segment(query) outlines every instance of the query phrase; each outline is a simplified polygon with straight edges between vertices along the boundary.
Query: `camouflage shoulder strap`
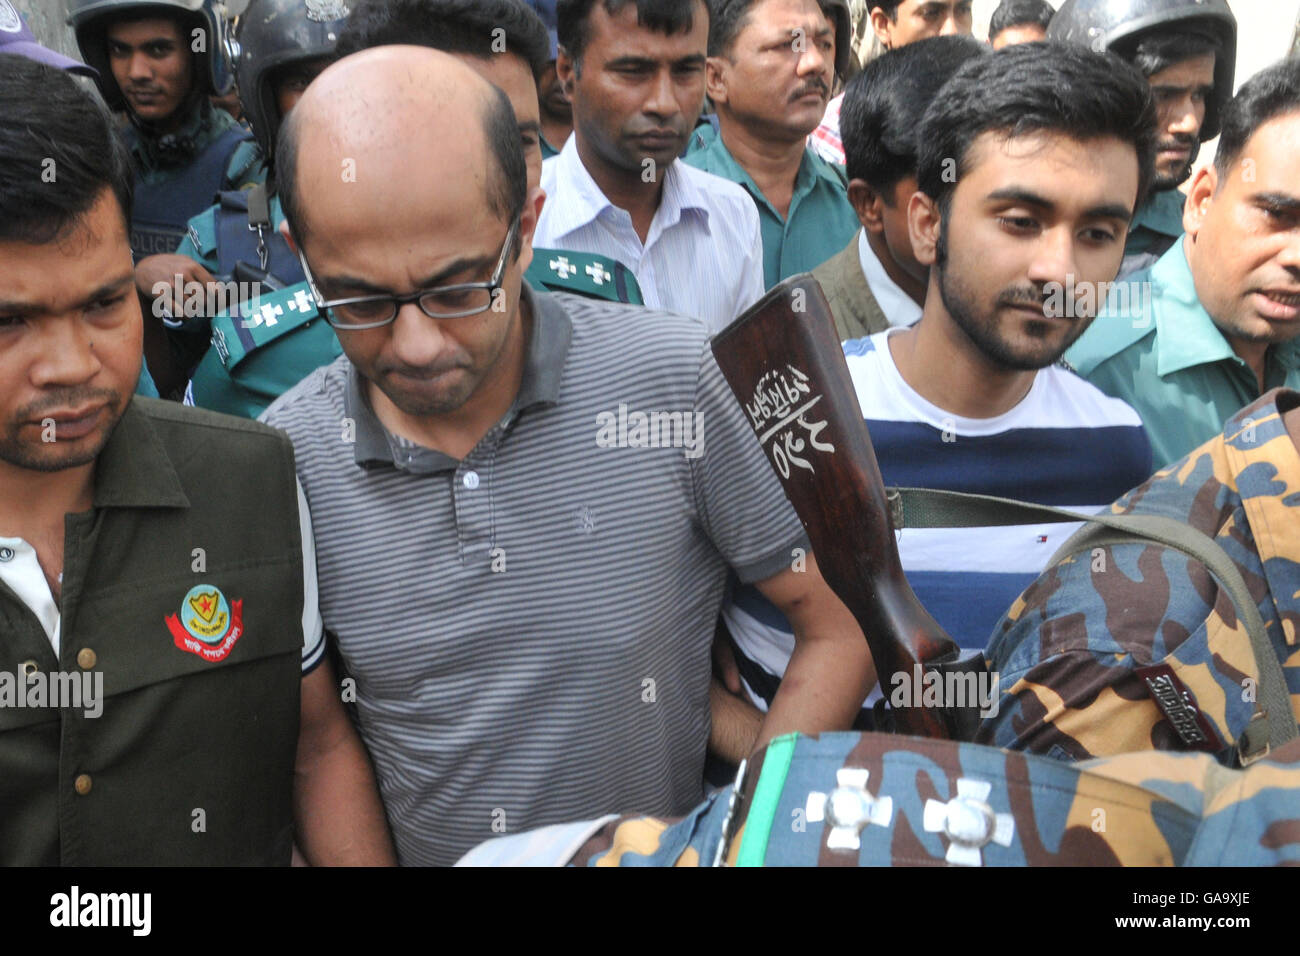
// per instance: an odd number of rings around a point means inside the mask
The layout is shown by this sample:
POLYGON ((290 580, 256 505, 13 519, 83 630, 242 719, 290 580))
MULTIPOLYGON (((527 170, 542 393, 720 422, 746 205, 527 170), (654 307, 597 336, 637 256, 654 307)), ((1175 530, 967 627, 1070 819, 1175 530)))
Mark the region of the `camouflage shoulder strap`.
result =
POLYGON ((1184 523, 1168 517, 1144 514, 1085 514, 997 497, 920 488, 889 488, 887 492, 894 529, 917 528, 983 527, 1039 523, 1082 522, 1086 524, 1067 540, 1047 564, 1049 568, 1072 554, 1094 548, 1127 543, 1155 543, 1177 550, 1205 566, 1230 597, 1249 638, 1259 680, 1257 711, 1237 742, 1238 760, 1244 767, 1298 736, 1297 723, 1290 704, 1290 695, 1280 663, 1266 635, 1263 621, 1240 573, 1225 551, 1210 537, 1184 523))

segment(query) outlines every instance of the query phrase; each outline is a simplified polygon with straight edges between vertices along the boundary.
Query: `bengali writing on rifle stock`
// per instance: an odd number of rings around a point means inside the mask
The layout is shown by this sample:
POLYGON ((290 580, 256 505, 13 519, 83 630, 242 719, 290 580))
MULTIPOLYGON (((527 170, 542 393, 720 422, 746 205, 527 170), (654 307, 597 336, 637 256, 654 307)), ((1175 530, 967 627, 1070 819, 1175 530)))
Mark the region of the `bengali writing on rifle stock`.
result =
POLYGON ((827 426, 826 419, 817 417, 816 407, 823 397, 812 393, 809 376, 788 363, 784 369, 772 369, 760 378, 754 390, 752 399, 743 403, 748 418, 758 435, 759 442, 767 450, 782 478, 789 478, 793 466, 815 473, 815 467, 809 456, 815 451, 834 453, 834 445, 817 437, 827 426))

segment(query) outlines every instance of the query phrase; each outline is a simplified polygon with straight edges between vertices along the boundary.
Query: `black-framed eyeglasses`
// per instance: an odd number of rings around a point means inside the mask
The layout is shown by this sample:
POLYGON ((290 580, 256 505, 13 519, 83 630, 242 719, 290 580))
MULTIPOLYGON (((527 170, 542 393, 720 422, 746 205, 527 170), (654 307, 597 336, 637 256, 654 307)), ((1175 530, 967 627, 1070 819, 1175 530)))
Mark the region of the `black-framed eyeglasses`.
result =
POLYGON ((516 218, 507 233, 492 277, 489 281, 451 285, 422 290, 406 295, 373 295, 325 300, 318 288, 300 248, 297 254, 317 306, 330 325, 337 329, 360 330, 381 327, 393 322, 401 306, 413 302, 430 318, 457 318, 481 313, 491 308, 503 281, 508 256, 521 222, 516 218))

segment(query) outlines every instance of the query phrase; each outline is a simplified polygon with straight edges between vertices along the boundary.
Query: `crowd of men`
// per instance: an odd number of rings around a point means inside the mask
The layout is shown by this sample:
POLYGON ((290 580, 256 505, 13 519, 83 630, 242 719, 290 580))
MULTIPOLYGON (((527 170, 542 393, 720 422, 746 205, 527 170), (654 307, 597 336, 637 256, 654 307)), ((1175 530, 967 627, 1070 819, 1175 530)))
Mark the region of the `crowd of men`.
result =
MULTIPOLYGON (((1300 482, 1300 129, 1300 58, 1266 65, 1235 94, 1237 24, 1225 0, 1003 1, 985 44, 973 38, 970 0, 252 0, 232 29, 211 0, 69 0, 83 65, 40 47, 7 0, 0 0, 0 336, 0 802, 0 863, 451 864, 487 839, 614 812, 684 815, 755 750, 783 734, 876 728, 885 704, 861 627, 823 577, 806 533, 711 353, 710 339, 785 279, 810 271, 823 288, 885 481, 1095 512, 1104 508, 1172 515, 1223 543, 1249 583, 1282 666, 1299 669, 1300 524, 1290 514, 1300 482), (1214 162, 1192 172, 1201 142, 1219 136, 1214 162)), ((1150 748, 1207 749, 1229 763, 1258 708, 1235 688, 1254 666, 1231 602, 1197 563, 1135 544, 1048 566, 1076 523, 906 530, 897 543, 911 588, 958 645, 1001 673, 1003 704, 979 728, 979 742, 1072 760, 1150 748), (1179 712, 1149 687, 1153 667, 1180 683, 1179 712)))

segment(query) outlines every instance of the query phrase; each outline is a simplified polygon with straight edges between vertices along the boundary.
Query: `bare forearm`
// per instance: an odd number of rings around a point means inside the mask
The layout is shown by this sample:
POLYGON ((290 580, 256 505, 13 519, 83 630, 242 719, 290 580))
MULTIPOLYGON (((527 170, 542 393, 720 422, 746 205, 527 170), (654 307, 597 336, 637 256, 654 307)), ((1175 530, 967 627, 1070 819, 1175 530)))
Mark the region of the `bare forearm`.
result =
POLYGON ((734 695, 715 679, 710 687, 711 725, 709 748, 712 754, 735 765, 750 755, 755 748, 764 715, 748 701, 734 695))
POLYGON ((795 648, 770 709, 759 731, 758 745, 763 745, 778 736, 795 731, 806 733, 849 729, 863 701, 875 683, 876 675, 865 640, 848 641, 836 636, 813 636, 805 634, 797 636, 795 648))
POLYGON ((359 739, 350 729, 333 746, 300 763, 295 774, 294 798, 297 840, 303 856, 314 865, 395 865, 396 860, 371 766, 359 739))

